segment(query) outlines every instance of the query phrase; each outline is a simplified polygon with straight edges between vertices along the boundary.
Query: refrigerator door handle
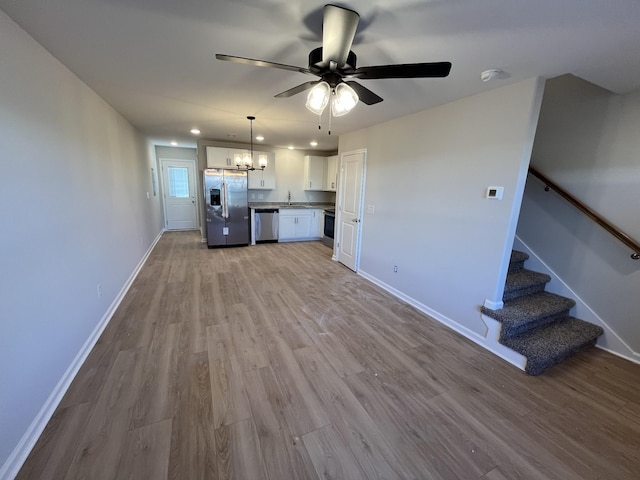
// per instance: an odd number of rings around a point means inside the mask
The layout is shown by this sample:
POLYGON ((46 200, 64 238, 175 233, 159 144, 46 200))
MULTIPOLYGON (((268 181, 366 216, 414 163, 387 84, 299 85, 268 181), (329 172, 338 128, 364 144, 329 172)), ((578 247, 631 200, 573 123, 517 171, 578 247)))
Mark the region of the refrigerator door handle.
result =
POLYGON ((225 219, 229 217, 228 206, 228 185, 226 181, 223 181, 222 186, 222 217, 225 218, 225 219))

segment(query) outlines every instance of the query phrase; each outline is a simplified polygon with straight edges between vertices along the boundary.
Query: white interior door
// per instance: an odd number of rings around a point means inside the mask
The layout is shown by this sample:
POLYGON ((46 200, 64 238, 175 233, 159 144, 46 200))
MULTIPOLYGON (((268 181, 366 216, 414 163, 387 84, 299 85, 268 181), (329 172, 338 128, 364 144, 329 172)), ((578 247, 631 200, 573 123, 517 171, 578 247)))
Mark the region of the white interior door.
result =
POLYGON ((195 172, 195 161, 189 160, 161 159, 161 163, 164 199, 165 222, 167 230, 190 230, 198 228, 197 216, 195 172))
POLYGON ((340 187, 339 204, 339 245, 338 260, 352 270, 357 271, 358 266, 361 226, 361 214, 365 156, 364 151, 343 154, 342 158, 341 175, 342 179, 340 187))

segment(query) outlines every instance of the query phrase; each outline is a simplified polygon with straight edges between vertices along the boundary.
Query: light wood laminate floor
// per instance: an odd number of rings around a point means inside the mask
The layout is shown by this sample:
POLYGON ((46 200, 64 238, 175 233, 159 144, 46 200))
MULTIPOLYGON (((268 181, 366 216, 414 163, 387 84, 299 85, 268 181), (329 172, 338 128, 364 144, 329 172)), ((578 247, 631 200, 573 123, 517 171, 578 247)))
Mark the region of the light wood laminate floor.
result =
POLYGON ((261 245, 245 248, 207 250, 196 231, 164 234, 68 391, 18 476, 22 479, 238 479, 242 480, 335 479, 481 479, 485 480, 544 479, 640 479, 640 367, 597 349, 576 357, 538 377, 530 377, 395 298, 330 259, 330 250, 318 242, 261 245))

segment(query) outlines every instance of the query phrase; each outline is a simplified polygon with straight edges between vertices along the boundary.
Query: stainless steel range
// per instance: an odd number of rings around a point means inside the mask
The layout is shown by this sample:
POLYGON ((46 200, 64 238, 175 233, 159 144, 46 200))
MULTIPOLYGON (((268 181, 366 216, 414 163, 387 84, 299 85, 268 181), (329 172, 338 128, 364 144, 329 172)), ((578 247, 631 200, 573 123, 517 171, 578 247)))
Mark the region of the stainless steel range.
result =
POLYGON ((324 226, 322 242, 329 247, 333 248, 334 244, 334 237, 335 215, 335 209, 324 209, 324 226))

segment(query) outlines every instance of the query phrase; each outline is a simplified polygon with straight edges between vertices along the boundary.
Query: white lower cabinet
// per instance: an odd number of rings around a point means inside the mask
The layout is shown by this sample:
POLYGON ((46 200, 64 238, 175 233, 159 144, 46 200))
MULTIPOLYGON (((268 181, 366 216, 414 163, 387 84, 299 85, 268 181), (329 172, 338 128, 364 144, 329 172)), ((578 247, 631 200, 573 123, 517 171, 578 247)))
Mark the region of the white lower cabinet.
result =
POLYGON ((307 209, 281 208, 279 211, 279 241, 317 240, 322 236, 319 229, 321 214, 321 209, 307 209))

